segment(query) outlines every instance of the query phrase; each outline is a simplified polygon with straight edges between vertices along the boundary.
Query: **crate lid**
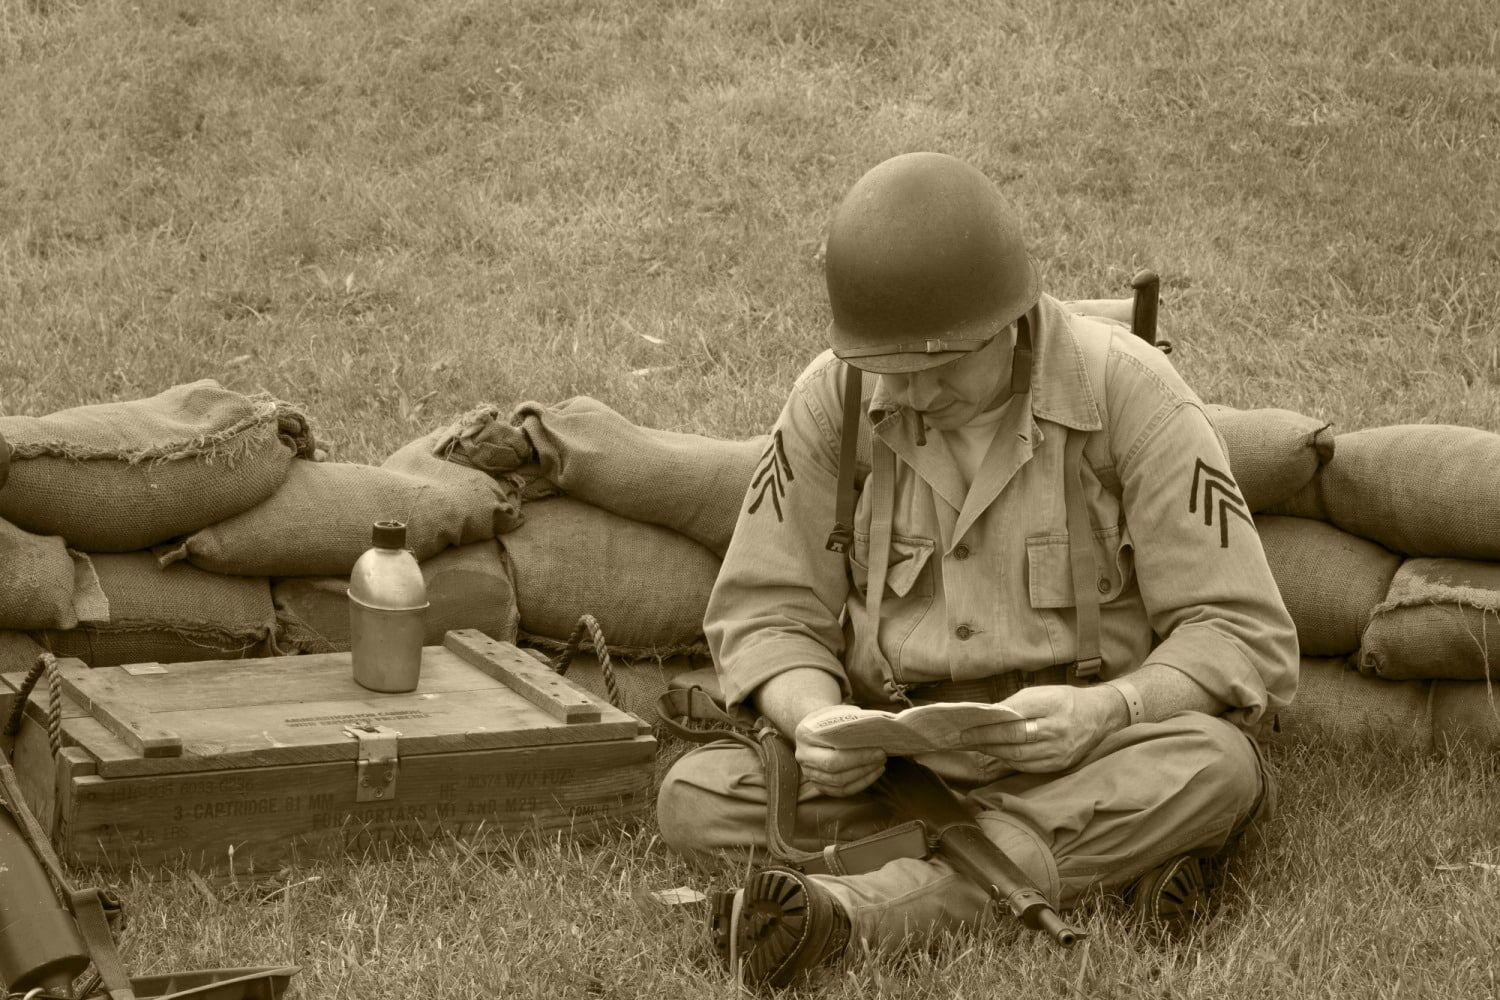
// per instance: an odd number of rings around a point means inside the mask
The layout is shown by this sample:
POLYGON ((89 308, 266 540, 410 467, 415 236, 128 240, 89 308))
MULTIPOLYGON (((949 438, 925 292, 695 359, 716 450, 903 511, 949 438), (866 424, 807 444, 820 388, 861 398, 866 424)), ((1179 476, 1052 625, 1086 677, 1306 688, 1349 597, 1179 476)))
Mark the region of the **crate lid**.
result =
MULTIPOLYGON (((65 694, 64 734, 97 761, 97 773, 105 777, 215 770, 359 759, 358 727, 380 726, 396 732, 402 756, 635 738, 643 725, 638 719, 597 700, 520 649, 473 630, 448 632, 444 645, 424 648, 420 683, 414 692, 391 695, 369 691, 354 682, 348 652, 240 660, 136 665, 90 669, 78 660, 59 660, 65 694)), ((3 677, 11 691, 19 688, 21 673, 3 677)), ((34 694, 30 714, 40 709, 34 694)))

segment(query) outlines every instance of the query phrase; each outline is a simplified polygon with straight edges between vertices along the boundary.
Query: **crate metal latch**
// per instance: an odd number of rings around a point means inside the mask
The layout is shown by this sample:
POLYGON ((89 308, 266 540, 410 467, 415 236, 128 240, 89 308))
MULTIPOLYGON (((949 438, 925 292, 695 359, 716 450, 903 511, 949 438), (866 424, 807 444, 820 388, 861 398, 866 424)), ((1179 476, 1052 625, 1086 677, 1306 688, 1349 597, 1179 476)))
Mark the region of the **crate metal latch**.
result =
POLYGON ((347 727, 344 733, 358 740, 358 758, 356 780, 356 802, 390 801, 395 798, 399 763, 397 743, 400 732, 382 726, 362 723, 347 727))

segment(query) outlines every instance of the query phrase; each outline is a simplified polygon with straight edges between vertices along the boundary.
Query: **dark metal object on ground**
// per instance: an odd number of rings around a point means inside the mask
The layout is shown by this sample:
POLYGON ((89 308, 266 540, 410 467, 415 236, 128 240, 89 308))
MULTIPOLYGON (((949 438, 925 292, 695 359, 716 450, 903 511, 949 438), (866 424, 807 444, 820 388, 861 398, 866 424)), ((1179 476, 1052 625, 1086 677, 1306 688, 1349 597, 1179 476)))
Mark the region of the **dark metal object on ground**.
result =
POLYGON ((1060 945, 1071 946, 1085 934, 1066 923, 1015 862, 984 834, 973 817, 952 792, 931 770, 907 758, 891 758, 873 790, 888 802, 898 814, 920 819, 926 824, 937 854, 949 861, 959 872, 985 890, 992 898, 1009 909, 1026 927, 1044 932, 1060 945))

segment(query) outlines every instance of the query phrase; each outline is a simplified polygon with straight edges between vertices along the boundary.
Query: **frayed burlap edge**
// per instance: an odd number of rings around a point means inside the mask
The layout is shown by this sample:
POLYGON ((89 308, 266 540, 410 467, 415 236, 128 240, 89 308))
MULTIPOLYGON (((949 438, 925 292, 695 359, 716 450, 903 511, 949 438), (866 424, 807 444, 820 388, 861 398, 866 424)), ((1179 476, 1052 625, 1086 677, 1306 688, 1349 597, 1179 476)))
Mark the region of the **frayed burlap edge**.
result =
MULTIPOLYGON (((50 651, 54 651, 53 637, 66 633, 82 634, 84 642, 91 645, 95 635, 103 642, 115 636, 161 634, 171 635, 189 644, 217 654, 243 653, 254 650, 263 650, 266 656, 286 655, 276 623, 252 629, 225 630, 222 626, 197 626, 146 619, 123 619, 106 623, 92 623, 69 630, 37 630, 27 634, 50 651)), ((206 656, 205 659, 218 659, 220 656, 206 656)))
POLYGON ((252 404, 253 413, 218 431, 188 439, 161 443, 135 451, 125 452, 74 446, 59 441, 11 442, 12 460, 48 457, 78 461, 109 460, 135 464, 200 459, 211 462, 225 461, 232 466, 259 445, 248 432, 269 426, 299 454, 311 455, 315 446, 308 420, 296 407, 263 394, 245 398, 252 404))
MULTIPOLYGON (((664 660, 681 656, 706 656, 710 654, 705 640, 684 644, 647 647, 621 646, 609 641, 607 633, 605 637, 610 655, 624 659, 641 660, 664 660)), ((516 645, 521 647, 532 646, 555 656, 566 651, 568 645, 567 641, 536 635, 518 628, 516 645)), ((579 646, 581 650, 593 650, 593 642, 586 636, 579 646)))

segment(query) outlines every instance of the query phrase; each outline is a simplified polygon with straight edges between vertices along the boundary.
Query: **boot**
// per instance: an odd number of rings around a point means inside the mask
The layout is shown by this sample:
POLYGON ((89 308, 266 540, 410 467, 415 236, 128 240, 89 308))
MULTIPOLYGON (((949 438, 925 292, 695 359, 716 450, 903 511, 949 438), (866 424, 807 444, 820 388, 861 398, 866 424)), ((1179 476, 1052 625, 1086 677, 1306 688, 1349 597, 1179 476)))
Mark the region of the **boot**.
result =
POLYGON ((1186 936, 1196 919, 1206 913, 1209 889, 1202 862, 1192 855, 1182 855, 1142 875, 1129 890, 1126 897, 1134 914, 1144 925, 1158 928, 1173 936, 1186 936))
POLYGON ((851 924, 847 913, 829 891, 796 869, 778 866, 766 868, 753 874, 742 889, 715 893, 710 913, 710 929, 716 950, 732 972, 747 985, 787 986, 811 969, 839 960, 851 937, 851 924))

